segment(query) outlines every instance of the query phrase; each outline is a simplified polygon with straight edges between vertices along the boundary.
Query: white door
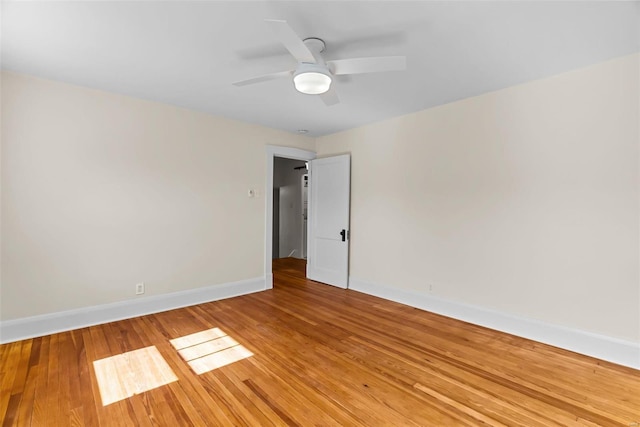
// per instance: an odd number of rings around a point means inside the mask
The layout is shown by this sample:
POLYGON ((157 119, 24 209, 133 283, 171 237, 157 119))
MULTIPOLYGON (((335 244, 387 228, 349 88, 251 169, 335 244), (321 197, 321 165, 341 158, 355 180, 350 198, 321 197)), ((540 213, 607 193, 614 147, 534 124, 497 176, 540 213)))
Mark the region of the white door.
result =
POLYGON ((309 169, 309 213, 307 278, 342 288, 348 287, 349 228, 350 188, 350 154, 312 160, 309 169))

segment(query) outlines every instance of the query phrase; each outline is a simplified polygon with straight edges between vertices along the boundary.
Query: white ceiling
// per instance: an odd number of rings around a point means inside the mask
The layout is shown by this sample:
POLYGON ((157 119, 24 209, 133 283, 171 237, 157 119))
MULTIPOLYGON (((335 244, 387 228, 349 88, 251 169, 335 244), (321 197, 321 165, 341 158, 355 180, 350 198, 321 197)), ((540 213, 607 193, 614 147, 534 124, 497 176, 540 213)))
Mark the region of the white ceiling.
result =
POLYGON ((2 68, 15 71, 170 104, 293 132, 307 128, 311 136, 319 136, 469 97, 638 51, 640 2, 529 2, 511 1, 489 2, 395 1, 295 1, 291 2, 205 1, 174 1, 98 2, 88 1, 2 2, 2 68), (326 41, 325 60, 365 56, 407 55, 408 71, 338 77, 335 84, 342 102, 329 108, 317 97, 297 93, 288 79, 237 88, 231 82, 293 67, 296 63, 263 22, 266 18, 287 20, 300 37, 319 37, 326 41))

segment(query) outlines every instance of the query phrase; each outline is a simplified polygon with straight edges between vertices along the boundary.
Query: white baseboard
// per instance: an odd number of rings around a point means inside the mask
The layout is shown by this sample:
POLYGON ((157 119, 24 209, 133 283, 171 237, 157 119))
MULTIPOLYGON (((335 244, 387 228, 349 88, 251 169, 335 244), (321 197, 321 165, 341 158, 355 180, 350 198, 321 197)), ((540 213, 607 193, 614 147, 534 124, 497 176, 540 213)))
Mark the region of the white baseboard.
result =
POLYGON ((515 335, 632 368, 640 369, 640 344, 606 336, 517 316, 436 297, 412 291, 402 290, 381 285, 369 283, 352 277, 348 280, 350 289, 467 322, 515 335))
POLYGON ((265 290, 265 277, 251 279, 154 296, 138 298, 131 300, 36 316, 0 322, 0 343, 7 343, 105 323, 174 309, 227 298, 243 295, 265 290))

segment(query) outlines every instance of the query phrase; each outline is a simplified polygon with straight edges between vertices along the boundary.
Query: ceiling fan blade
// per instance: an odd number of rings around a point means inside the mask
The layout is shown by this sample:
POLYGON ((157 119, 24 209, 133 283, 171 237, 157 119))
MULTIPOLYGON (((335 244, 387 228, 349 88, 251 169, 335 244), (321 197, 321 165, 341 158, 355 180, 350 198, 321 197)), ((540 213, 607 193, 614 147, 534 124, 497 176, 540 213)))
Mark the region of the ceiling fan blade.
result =
POLYGON ((278 72, 260 76, 245 80, 234 82, 233 85, 238 86, 243 86, 263 82, 280 78, 292 76, 293 70, 288 70, 286 71, 278 72))
POLYGON ((316 63, 316 60, 313 54, 305 44, 301 38, 296 34, 286 21, 282 20, 271 20, 269 19, 265 21, 272 29, 280 41, 298 62, 312 63, 316 63))
POLYGON ((328 91, 324 93, 319 95, 323 101, 327 106, 331 106, 339 103, 341 101, 340 100, 334 87, 333 83, 328 91))
POLYGON ((388 56, 386 57, 370 57, 328 61, 326 62, 329 68, 334 75, 356 74, 392 71, 401 71, 406 69, 406 56, 388 56))

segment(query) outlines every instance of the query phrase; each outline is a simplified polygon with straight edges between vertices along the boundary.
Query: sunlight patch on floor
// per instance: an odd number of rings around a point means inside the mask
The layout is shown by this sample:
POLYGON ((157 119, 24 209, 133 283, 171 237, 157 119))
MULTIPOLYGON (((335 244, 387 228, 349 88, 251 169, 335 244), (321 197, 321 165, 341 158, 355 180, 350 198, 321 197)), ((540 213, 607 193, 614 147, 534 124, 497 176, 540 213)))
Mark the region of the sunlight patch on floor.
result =
POLYGON ((169 341, 197 375, 231 364, 254 355, 242 345, 217 327, 171 340, 169 341))
POLYGON ((155 346, 148 347, 124 353, 94 361, 93 364, 99 388, 103 406, 105 406, 178 380, 174 373, 155 346))

